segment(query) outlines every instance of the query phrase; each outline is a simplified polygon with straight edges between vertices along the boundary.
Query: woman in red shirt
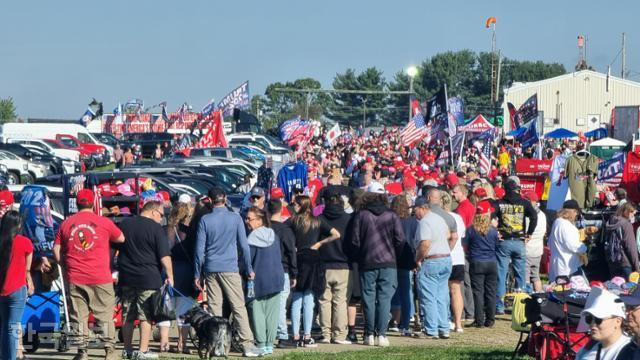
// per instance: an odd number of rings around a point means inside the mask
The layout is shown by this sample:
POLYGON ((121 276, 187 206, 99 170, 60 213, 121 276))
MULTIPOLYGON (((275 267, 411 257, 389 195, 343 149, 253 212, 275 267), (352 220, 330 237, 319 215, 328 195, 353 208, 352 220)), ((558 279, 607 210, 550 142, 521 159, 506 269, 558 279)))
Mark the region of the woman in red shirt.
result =
POLYGON ((0 291, 0 337, 1 359, 16 359, 21 330, 21 322, 27 296, 33 293, 33 285, 29 271, 32 259, 33 248, 31 240, 19 234, 21 229, 21 218, 18 212, 13 210, 7 212, 2 218, 0 225, 0 282, 1 286, 0 291))

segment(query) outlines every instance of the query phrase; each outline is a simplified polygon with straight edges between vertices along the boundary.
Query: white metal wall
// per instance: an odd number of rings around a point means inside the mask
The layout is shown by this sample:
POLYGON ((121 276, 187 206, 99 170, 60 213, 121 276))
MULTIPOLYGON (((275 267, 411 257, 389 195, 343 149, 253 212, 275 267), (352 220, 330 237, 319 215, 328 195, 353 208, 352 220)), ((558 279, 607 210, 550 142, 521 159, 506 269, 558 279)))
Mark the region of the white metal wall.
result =
POLYGON ((538 93, 538 110, 544 111, 545 125, 545 133, 558 127, 562 127, 576 132, 580 131, 584 132, 610 123, 611 109, 616 106, 633 105, 640 105, 640 83, 624 80, 611 76, 607 92, 607 75, 586 70, 560 76, 555 78, 530 83, 516 84, 510 88, 504 90, 504 99, 503 107, 505 115, 504 127, 506 131, 510 130, 509 114, 506 102, 510 102, 518 109, 531 95, 538 93), (552 120, 559 117, 559 124, 553 124, 552 120), (595 122, 589 121, 594 118, 599 120, 595 122))

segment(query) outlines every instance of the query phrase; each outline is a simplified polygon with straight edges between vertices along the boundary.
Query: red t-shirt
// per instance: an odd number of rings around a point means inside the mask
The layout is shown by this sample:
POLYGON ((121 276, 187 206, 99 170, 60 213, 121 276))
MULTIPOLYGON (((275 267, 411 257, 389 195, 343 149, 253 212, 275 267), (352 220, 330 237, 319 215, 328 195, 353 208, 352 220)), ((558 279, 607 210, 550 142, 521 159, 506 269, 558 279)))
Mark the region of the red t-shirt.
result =
POLYGON ((30 239, 21 235, 16 235, 13 241, 12 250, 10 257, 9 265, 5 281, 0 292, 0 296, 5 296, 9 295, 27 284, 26 279, 26 257, 33 252, 33 246, 30 239))
POLYGON ((308 181, 308 194, 311 200, 313 206, 315 206, 317 197, 321 188, 323 187, 323 185, 322 181, 317 178, 316 179, 308 181))
POLYGON ((469 200, 468 198, 461 202, 455 212, 462 217, 464 223, 466 228, 467 228, 473 223, 473 219, 475 215, 476 211, 475 207, 473 205, 469 200))
POLYGON ((82 211, 66 219, 61 225, 54 244, 61 244, 61 257, 65 263, 70 282, 82 285, 93 285, 111 283, 112 279, 110 265, 110 241, 116 240, 122 233, 118 227, 110 220, 90 212, 82 211))

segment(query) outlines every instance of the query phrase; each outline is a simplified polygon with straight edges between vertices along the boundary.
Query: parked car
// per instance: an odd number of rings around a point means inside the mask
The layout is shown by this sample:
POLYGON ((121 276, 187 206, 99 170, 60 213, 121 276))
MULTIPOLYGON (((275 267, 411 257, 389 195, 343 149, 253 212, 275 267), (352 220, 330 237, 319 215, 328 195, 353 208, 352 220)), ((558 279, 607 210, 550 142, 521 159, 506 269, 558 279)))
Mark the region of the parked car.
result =
MULTIPOLYGON (((62 168, 64 174, 69 174, 78 173, 83 172, 83 167, 80 162, 56 156, 52 156, 54 161, 59 162, 62 168)), ((24 146, 37 156, 41 156, 45 157, 47 156, 51 156, 48 152, 39 147, 32 145, 25 144, 24 146)))
POLYGON ((251 164, 256 164, 255 160, 250 156, 244 152, 238 149, 232 148, 199 148, 190 150, 190 157, 211 157, 231 159, 244 161, 251 164))
POLYGON ((170 148, 175 144, 173 137, 175 135, 168 133, 130 133, 123 135, 122 140, 125 147, 140 146, 142 155, 144 157, 152 157, 158 143, 163 147, 165 142, 168 144, 170 148))
POLYGON ((69 159, 77 162, 81 162, 81 152, 76 150, 64 148, 56 147, 49 143, 43 139, 36 139, 34 138, 28 139, 10 138, 6 139, 7 143, 13 143, 32 146, 38 147, 44 151, 64 159, 69 159))
POLYGON ((106 149, 105 145, 99 144, 87 143, 83 142, 77 138, 72 135, 68 134, 57 134, 55 139, 70 147, 81 148, 90 152, 92 156, 95 160, 97 166, 104 166, 110 163, 110 155, 106 149))
POLYGON ((115 148, 117 144, 123 143, 112 134, 108 133, 90 133, 101 143, 106 144, 111 146, 115 148))
POLYGON ((25 160, 36 163, 48 166, 52 174, 62 174, 67 172, 74 173, 75 169, 74 162, 70 160, 64 160, 51 154, 39 150, 29 149, 26 145, 7 143, 0 143, 0 150, 6 150, 16 155, 25 160))
POLYGON ((28 184, 33 183, 35 179, 46 176, 47 170, 45 166, 31 163, 31 164, 27 161, 10 152, 4 150, 0 150, 0 162, 7 167, 8 175, 8 184, 28 184))

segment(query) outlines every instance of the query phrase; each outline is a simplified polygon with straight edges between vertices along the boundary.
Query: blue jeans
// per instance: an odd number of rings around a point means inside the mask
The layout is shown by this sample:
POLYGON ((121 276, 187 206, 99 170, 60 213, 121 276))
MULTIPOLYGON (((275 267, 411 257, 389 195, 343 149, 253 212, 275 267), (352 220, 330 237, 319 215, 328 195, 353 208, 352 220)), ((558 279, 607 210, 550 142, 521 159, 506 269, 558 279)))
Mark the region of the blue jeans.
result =
POLYGON ((0 333, 0 337, 1 359, 15 359, 19 342, 19 337, 23 313, 26 302, 27 292, 26 286, 24 286, 7 296, 0 296, 0 320, 1 324, 0 333))
POLYGON ((395 268, 382 268, 370 270, 361 271, 360 275, 363 310, 365 321, 365 335, 387 336, 386 335, 390 318, 390 313, 391 299, 397 288, 397 272, 395 268))
POLYGON ((287 302, 290 292, 290 278, 288 273, 284 273, 284 282, 283 289, 280 293, 280 310, 278 327, 277 332, 277 338, 281 340, 288 340, 287 315, 287 307, 286 309, 287 302))
POLYGON ((303 292, 294 291, 291 308, 291 319, 293 336, 296 337, 299 335, 300 327, 301 310, 303 310, 303 326, 304 336, 310 336, 312 327, 314 308, 314 295, 312 290, 306 290, 303 292))
POLYGON ((401 329, 409 329, 410 321, 411 318, 414 314, 414 307, 412 283, 412 270, 397 269, 397 289, 391 301, 391 305, 392 309, 400 309, 401 313, 400 320, 398 327, 401 329))
POLYGON ((518 239, 508 239, 499 242, 497 250, 498 272, 498 277, 496 307, 496 312, 503 313, 505 309, 503 298, 506 292, 506 279, 509 268, 509 263, 513 262, 516 283, 515 284, 516 288, 524 289, 525 283, 526 259, 525 242, 518 239))
POLYGON ((423 331, 429 336, 448 335, 450 331, 449 324, 449 315, 450 299, 448 283, 452 268, 452 263, 451 259, 448 255, 447 257, 433 259, 424 261, 418 273, 418 283, 420 307, 423 319, 423 331))

